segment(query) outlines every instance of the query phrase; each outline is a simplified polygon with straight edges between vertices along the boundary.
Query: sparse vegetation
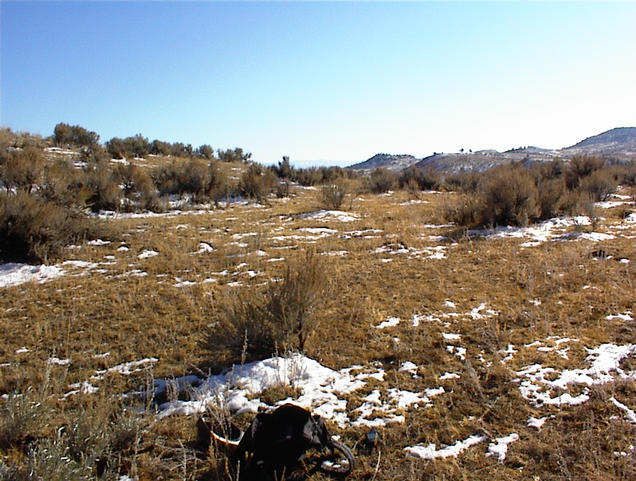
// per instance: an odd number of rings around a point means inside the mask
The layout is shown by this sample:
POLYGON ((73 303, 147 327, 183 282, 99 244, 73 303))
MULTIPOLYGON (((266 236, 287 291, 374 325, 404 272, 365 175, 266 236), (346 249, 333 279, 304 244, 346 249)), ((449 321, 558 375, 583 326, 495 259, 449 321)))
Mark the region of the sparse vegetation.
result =
POLYGON ((282 278, 269 284, 264 291, 241 291, 237 296, 233 296, 220 312, 221 316, 212 326, 209 344, 214 351, 228 350, 229 356, 226 362, 242 363, 261 359, 291 351, 305 351, 307 340, 316 327, 316 312, 327 291, 329 281, 324 263, 314 252, 308 251, 305 255, 295 261, 286 263, 282 278))
MULTIPOLYGON (((48 141, 3 131, 0 207, 0 256, 5 260, 56 263, 66 274, 48 281, 0 286, 0 478, 15 480, 151 479, 215 481, 233 479, 220 446, 201 452, 196 441, 196 415, 181 414, 202 409, 231 417, 226 384, 206 384, 210 374, 236 376, 246 362, 279 354, 291 365, 298 350, 325 368, 350 377, 358 388, 349 390, 337 384, 311 406, 324 408, 329 429, 355 449, 358 463, 349 480, 494 479, 596 479, 624 481, 635 477, 633 413, 635 350, 625 355, 602 384, 557 383, 560 374, 592 366, 591 351, 604 344, 626 347, 634 344, 634 213, 633 165, 600 166, 597 160, 510 166, 483 174, 450 175, 410 170, 393 178, 391 193, 373 194, 361 176, 339 168, 296 169, 284 161, 270 169, 244 161, 223 162, 193 150, 193 158, 159 155, 142 160, 112 162, 101 146, 42 149, 48 141), (485 439, 454 457, 425 460, 412 457, 404 448, 420 445, 436 453, 476 434, 485 439), (465 236, 469 226, 522 225, 561 215, 541 238, 520 227, 465 236), (579 405, 533 403, 521 389, 524 385, 542 394, 589 397, 579 405), (503 460, 487 455, 490 443, 517 433, 503 460), (86 212, 97 204, 139 214, 101 219, 86 212), (248 187, 264 202, 221 202, 248 187), (143 211, 165 208, 174 200, 190 204, 158 217, 143 211), (381 441, 376 447, 365 444, 369 423, 375 424, 381 441), (220 400, 203 407, 198 400, 215 385, 220 400), (532 365, 546 367, 544 384, 525 374, 532 365), (397 391, 419 399, 418 404, 398 403, 397 391), (287 198, 276 198, 277 186, 293 186, 287 198), (301 178, 320 187, 306 190, 295 186, 301 178), (331 211, 346 194, 346 212, 331 211), (334 415, 349 417, 340 424, 327 413, 337 403, 334 415), (334 203, 321 203, 323 192, 335 195, 334 203), (445 207, 456 224, 448 225, 441 214, 445 207), (154 391, 162 381, 168 381, 165 392, 154 391), (184 408, 161 418, 171 406, 184 408)), ((287 398, 309 400, 307 384, 273 376, 275 381, 260 393, 235 385, 233 403, 272 404, 287 398)), ((231 419, 245 428, 254 414, 244 413, 231 419)), ((309 371, 298 370, 298 380, 319 384, 309 371)), ((151 141, 150 149, 167 147, 151 141)))

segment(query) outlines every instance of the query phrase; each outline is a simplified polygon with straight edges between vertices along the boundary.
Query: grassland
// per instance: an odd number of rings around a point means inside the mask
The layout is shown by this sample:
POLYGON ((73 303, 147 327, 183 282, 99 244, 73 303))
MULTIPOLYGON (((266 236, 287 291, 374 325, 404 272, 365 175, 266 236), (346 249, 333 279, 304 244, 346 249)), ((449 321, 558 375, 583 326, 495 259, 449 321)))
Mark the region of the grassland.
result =
MULTIPOLYGON (((319 190, 292 185, 290 197, 268 197, 262 204, 243 201, 152 215, 116 215, 105 218, 109 238, 68 247, 57 266, 66 273, 46 282, 28 282, 0 288, 0 391, 4 434, 0 434, 0 476, 9 479, 92 479, 102 472, 101 479, 227 480, 224 457, 213 449, 202 453, 196 445, 196 415, 166 414, 167 406, 185 406, 199 395, 195 387, 166 393, 163 407, 152 399, 153 382, 193 375, 202 380, 231 368, 222 346, 210 341, 230 301, 253 299, 284 274, 286 266, 313 252, 327 275, 327 294, 317 306, 302 354, 339 375, 368 373, 359 387, 346 392, 330 391, 346 404, 344 421, 327 418, 330 429, 355 450, 360 465, 348 479, 631 480, 636 476, 636 327, 636 228, 633 193, 622 191, 618 204, 603 208, 592 226, 582 219, 532 232, 526 228, 460 233, 443 219, 443 212, 457 194, 450 192, 348 194, 340 212, 323 210, 319 190), (365 449, 361 441, 372 425, 377 427, 382 442, 373 449, 365 449), (451 451, 473 436, 480 441, 464 450, 451 451), (145 399, 126 395, 146 391, 145 399), (419 399, 407 403, 407 391, 419 399)), ((267 403, 303 395, 302 385, 281 384, 249 398, 267 403)), ((251 416, 243 413, 236 421, 245 424, 251 416)), ((220 408, 212 403, 206 409, 216 413, 220 408)), ((294 352, 279 352, 282 357, 293 358, 294 352)), ((238 163, 227 172, 238 175, 238 163)))

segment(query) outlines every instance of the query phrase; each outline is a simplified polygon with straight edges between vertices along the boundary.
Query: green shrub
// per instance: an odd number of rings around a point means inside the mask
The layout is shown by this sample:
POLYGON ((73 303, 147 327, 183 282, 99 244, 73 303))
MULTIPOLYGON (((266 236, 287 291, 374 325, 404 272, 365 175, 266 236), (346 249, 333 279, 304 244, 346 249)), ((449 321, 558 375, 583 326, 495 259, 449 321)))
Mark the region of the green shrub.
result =
POLYGON ((85 173, 75 168, 71 162, 67 160, 56 160, 55 162, 47 164, 44 168, 42 178, 38 195, 45 201, 69 208, 74 207, 84 207, 90 195, 90 193, 85 185, 85 173))

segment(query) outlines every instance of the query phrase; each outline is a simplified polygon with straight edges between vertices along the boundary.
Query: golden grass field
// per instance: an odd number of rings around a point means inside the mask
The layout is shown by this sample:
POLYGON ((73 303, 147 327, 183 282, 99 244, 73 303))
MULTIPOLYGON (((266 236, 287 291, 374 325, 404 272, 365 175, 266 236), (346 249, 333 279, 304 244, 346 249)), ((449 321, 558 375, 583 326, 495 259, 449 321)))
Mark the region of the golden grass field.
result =
MULTIPOLYGON (((65 260, 56 264, 67 273, 47 282, 29 282, 0 289, 0 391, 6 404, 14 393, 25 393, 46 408, 46 415, 26 430, 37 439, 55 438, 61 425, 85 424, 85 440, 96 438, 106 427, 134 417, 134 443, 127 443, 111 461, 112 472, 138 480, 205 480, 228 479, 223 456, 212 449, 206 454, 196 450, 196 415, 159 416, 142 401, 121 396, 158 380, 194 374, 202 378, 228 368, 209 341, 221 308, 238 293, 247 297, 282 275, 286 263, 314 251, 329 276, 329 293, 316 310, 316 326, 309 334, 304 355, 335 371, 358 365, 357 370, 385 373, 368 379, 360 389, 340 394, 351 422, 327 424, 356 452, 358 464, 348 480, 405 480, 629 480, 636 479, 636 224, 623 214, 634 207, 634 197, 615 207, 600 209, 595 233, 610 234, 601 240, 591 236, 592 226, 579 222, 554 229, 552 238, 524 246, 531 239, 520 229, 517 237, 497 237, 485 232, 468 236, 445 224, 442 213, 452 193, 423 192, 416 198, 401 190, 384 195, 348 195, 340 215, 304 215, 322 211, 317 190, 293 186, 290 198, 270 198, 265 205, 243 202, 154 216, 106 218, 110 235, 101 243, 86 243, 66 250, 65 260), (378 424, 381 443, 370 451, 360 444, 370 426, 355 422, 355 410, 366 404, 375 410, 366 420, 381 419, 392 389, 417 393, 442 387, 443 391, 418 404, 391 405, 397 421, 378 424), (550 368, 543 382, 533 382, 539 392, 564 401, 541 405, 522 395, 521 384, 532 379, 531 365, 550 368), (611 369, 591 372, 591 350, 610 344, 625 349, 611 369), (442 450, 474 435, 484 439, 453 456, 442 457, 442 450), (509 444, 504 459, 488 454, 491 444, 514 433, 518 438, 509 444), (576 383, 549 387, 548 382, 583 369, 576 383), (407 448, 419 445, 440 456, 429 459, 413 456, 407 448), (574 406, 565 402, 582 394, 588 399, 574 406), (108 369, 135 361, 142 361, 126 370, 108 369), (528 426, 529 418, 543 419, 542 427, 528 426), (599 259, 591 254, 600 249, 607 255, 599 259)), ((19 464, 28 462, 22 445, 0 445, 0 459, 19 464)), ((283 384, 255 397, 273 402, 303 392, 283 384)))

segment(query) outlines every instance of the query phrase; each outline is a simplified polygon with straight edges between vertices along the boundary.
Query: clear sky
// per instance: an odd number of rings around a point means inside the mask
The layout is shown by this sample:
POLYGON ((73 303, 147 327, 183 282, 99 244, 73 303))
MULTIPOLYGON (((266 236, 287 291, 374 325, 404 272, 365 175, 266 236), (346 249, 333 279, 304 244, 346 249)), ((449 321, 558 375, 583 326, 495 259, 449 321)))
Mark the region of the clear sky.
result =
POLYGON ((372 3, 242 2, 14 2, 0 1, 1 24, 0 125, 50 136, 57 122, 76 124, 99 133, 102 141, 141 133, 148 138, 225 148, 239 146, 253 153, 254 160, 269 164, 288 154, 294 164, 352 164, 380 152, 430 155, 434 151, 493 148, 504 150, 526 144, 557 149, 617 126, 636 126, 636 3, 442 2, 372 3))

